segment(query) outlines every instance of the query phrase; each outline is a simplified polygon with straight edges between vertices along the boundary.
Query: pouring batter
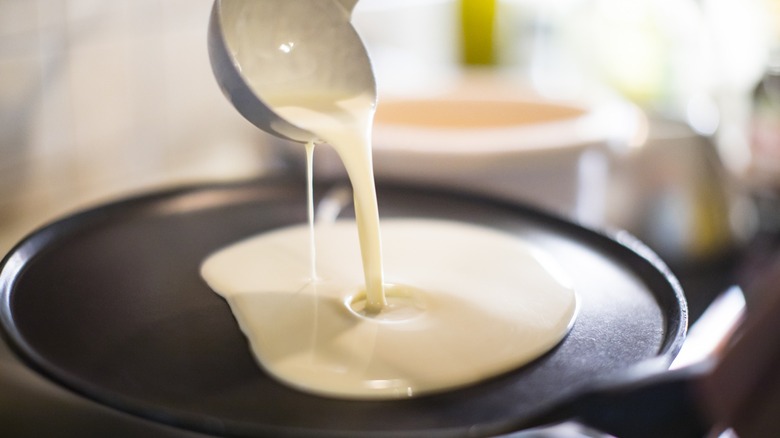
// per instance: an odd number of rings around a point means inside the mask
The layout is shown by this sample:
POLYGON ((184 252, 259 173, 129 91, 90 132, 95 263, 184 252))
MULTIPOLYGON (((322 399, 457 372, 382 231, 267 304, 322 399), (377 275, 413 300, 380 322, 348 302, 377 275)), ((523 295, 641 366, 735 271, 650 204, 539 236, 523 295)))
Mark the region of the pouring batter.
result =
MULTIPOLYGON (((358 93, 353 89, 318 83, 302 91, 271 89, 262 94, 263 104, 273 109, 273 114, 295 127, 298 141, 325 141, 334 147, 344 163, 354 192, 356 222, 344 222, 316 227, 316 278, 309 268, 308 227, 297 226, 267 233, 227 248, 206 259, 201 272, 210 286, 227 299, 261 366, 277 378, 300 389, 329 396, 369 398, 411 396, 467 385, 518 367, 544 354, 563 338, 573 322, 577 308, 575 293, 553 262, 513 236, 477 226, 443 221, 406 220, 385 222, 380 232, 370 144, 375 98, 373 87, 358 93), (390 273, 386 282, 383 268, 390 273)), ((252 56, 237 68, 249 84, 261 84, 269 66, 252 56)), ((228 23, 221 23, 227 43, 244 49, 257 43, 252 33, 241 33, 228 23)), ((284 44, 273 52, 291 53, 308 42, 283 35, 284 44)), ((319 6, 341 7, 335 2, 317 2, 319 6)), ((313 34, 328 34, 329 28, 313 34)), ((349 26, 347 13, 343 25, 349 26)), ((290 0, 278 1, 289 6, 290 0)), ((279 17, 282 21, 296 17, 279 17)))
POLYGON ((570 284, 553 262, 513 235, 478 226, 442 220, 399 219, 382 221, 383 265, 387 273, 387 304, 378 315, 363 312, 363 283, 358 241, 352 220, 316 226, 318 281, 311 281, 308 274, 308 228, 303 224, 266 233, 227 248, 208 258, 201 271, 211 287, 227 299, 260 364, 276 377, 294 387, 329 396, 369 398, 406 397, 463 386, 512 370, 544 354, 564 337, 575 317, 576 299, 570 284))

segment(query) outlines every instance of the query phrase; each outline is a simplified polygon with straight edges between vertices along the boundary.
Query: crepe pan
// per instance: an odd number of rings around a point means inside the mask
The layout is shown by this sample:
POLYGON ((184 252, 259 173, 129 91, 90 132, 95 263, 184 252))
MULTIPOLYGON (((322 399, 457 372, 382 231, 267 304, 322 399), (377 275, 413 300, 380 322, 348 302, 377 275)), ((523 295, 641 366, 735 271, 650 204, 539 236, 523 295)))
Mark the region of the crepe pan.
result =
MULTIPOLYGON (((682 345, 687 325, 687 305, 676 280, 652 252, 625 233, 601 234, 525 206, 423 188, 378 184, 381 217, 409 216, 452 219, 487 225, 519 235, 551 253, 573 278, 580 300, 579 316, 568 336, 554 350, 527 366, 467 388, 406 400, 380 401, 337 400, 304 394, 274 381, 256 365, 226 302, 209 289, 198 274, 200 262, 212 251, 253 234, 306 220, 304 181, 296 179, 269 179, 232 184, 185 187, 133 198, 81 212, 40 229, 18 244, 4 259, 0 273, 0 322, 11 347, 29 366, 60 385, 97 402, 140 417, 207 434, 244 437, 263 436, 491 436, 552 419, 539 413, 640 366, 667 367, 682 345)), ((320 202, 334 184, 317 184, 315 198, 320 202)))

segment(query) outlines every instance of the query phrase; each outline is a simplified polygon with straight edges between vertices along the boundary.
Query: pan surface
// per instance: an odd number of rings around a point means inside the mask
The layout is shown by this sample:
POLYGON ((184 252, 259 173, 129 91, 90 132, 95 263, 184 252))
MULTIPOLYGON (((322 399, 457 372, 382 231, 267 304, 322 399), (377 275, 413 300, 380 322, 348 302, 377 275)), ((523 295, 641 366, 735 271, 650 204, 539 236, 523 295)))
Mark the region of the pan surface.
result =
MULTIPOLYGON (((274 381, 257 366, 226 302, 208 288, 199 275, 200 262, 214 250, 253 234, 306 221, 305 184, 298 180, 268 180, 237 184, 188 187, 125 200, 71 216, 33 233, 5 257, 0 274, 0 321, 11 346, 33 368, 71 390, 116 409, 183 428, 224 436, 465 436, 498 434, 524 416, 648 359, 671 362, 684 341, 688 310, 677 282, 659 260, 633 237, 617 234, 611 238, 527 207, 418 188, 378 185, 381 216, 443 218, 487 225, 514 233, 551 253, 572 276, 580 301, 579 315, 569 335, 550 353, 520 369, 467 388, 408 400, 362 401, 329 399, 302 393, 274 381)), ((315 194, 319 201, 330 187, 320 183, 315 194)))

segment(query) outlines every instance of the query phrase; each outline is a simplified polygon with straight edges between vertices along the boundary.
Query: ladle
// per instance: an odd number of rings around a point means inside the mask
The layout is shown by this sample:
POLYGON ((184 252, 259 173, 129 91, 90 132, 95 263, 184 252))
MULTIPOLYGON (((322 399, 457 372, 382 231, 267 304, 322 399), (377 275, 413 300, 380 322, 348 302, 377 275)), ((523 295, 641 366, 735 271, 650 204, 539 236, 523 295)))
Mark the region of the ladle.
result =
POLYGON ((208 34, 208 45, 212 69, 224 94, 245 118, 260 129, 279 137, 299 142, 317 140, 314 134, 296 125, 295 120, 285 120, 274 111, 275 97, 283 97, 287 100, 325 93, 342 96, 369 93, 376 98, 376 85, 370 61, 364 45, 350 22, 351 12, 358 0, 216 0, 213 7, 208 34))

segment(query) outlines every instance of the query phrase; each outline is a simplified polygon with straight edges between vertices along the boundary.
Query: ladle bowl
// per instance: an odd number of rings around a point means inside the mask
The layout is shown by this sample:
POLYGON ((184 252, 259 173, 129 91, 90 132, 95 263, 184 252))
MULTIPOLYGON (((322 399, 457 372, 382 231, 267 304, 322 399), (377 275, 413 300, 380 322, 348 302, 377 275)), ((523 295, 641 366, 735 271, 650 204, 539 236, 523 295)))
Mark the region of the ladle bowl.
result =
POLYGON ((261 130, 282 138, 299 142, 306 142, 317 139, 314 134, 279 115, 274 108, 275 97, 298 98, 327 94, 346 96, 370 93, 376 99, 376 85, 369 57, 360 38, 350 22, 351 11, 358 0, 215 0, 208 30, 208 48, 213 72, 224 94, 242 115, 261 130))

